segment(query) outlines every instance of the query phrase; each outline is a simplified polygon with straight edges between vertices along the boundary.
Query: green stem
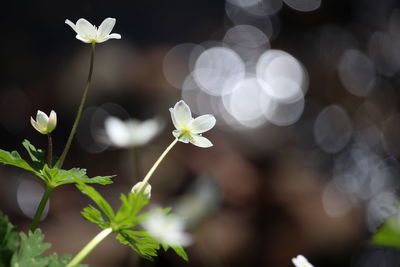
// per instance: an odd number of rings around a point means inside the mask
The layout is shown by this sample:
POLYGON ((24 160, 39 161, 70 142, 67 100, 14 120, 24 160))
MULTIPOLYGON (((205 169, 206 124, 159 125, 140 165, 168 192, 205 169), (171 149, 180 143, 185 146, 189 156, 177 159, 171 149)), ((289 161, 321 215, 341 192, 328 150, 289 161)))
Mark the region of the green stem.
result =
POLYGON ((40 222, 42 215, 43 212, 46 206, 48 200, 54 188, 47 186, 46 185, 46 189, 43 195, 35 214, 30 230, 33 232, 38 226, 40 222))
POLYGON ((139 188, 138 192, 143 192, 149 180, 156 169, 163 159, 164 159, 167 154, 179 140, 177 137, 165 150, 158 159, 146 175, 142 181, 142 183, 140 189, 139 188))
POLYGON ((52 153, 53 148, 52 150, 53 145, 52 142, 52 138, 50 134, 46 135, 48 136, 48 151, 47 160, 47 164, 49 168, 52 168, 52 154, 53 152, 52 153))
POLYGON ((61 168, 68 153, 73 139, 77 129, 83 109, 87 96, 92 77, 94 63, 95 47, 95 42, 92 43, 91 55, 89 71, 86 86, 84 90, 78 110, 74 123, 69 136, 65 147, 63 151, 57 164, 58 167, 61 168))
POLYGON ((96 246, 110 234, 112 233, 112 228, 107 228, 103 230, 92 239, 68 264, 66 267, 71 267, 76 265, 80 263, 96 246))

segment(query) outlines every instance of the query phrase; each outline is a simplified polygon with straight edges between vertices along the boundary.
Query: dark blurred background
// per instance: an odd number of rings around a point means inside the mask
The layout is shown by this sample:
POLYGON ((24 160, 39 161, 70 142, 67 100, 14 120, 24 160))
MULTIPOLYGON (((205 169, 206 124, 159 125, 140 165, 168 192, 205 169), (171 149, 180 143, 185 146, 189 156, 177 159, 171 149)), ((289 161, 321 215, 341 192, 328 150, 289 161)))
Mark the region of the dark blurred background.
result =
MULTIPOLYGON (((119 204, 119 194, 128 192, 172 140, 169 108, 183 98, 196 115, 211 113, 217 117, 217 127, 205 134, 215 145, 207 150, 179 143, 152 177, 152 204, 172 206, 174 212, 187 219, 189 232, 196 241, 188 250, 191 262, 185 263, 170 252, 164 253, 153 263, 138 259, 134 253, 111 237, 95 249, 85 262, 94 266, 292 266, 291 257, 302 253, 316 266, 400 266, 400 256, 397 251, 372 247, 368 244, 371 236, 386 217, 397 212, 397 192, 399 183, 400 121, 398 88, 400 81, 400 2, 393 0, 380 1, 366 0, 258 0, 142 1, 9 1, 2 4, 0 56, 0 132, 2 149, 23 151, 22 140, 27 138, 37 147, 46 149, 47 140, 31 127, 29 120, 39 109, 47 113, 54 109, 58 116, 58 127, 53 133, 55 154, 61 153, 74 119, 89 68, 90 46, 75 39, 75 32, 63 21, 85 18, 97 26, 108 16, 117 19, 113 32, 123 35, 121 40, 111 40, 97 45, 93 81, 78 132, 64 166, 87 168, 89 176, 117 174, 113 185, 97 187, 116 208, 119 204), (123 119, 134 118, 143 120, 155 117, 164 122, 163 131, 147 145, 132 149, 114 148, 104 141, 104 120, 111 115, 123 119), (138 158, 136 167, 132 151, 138 158)), ((90 201, 72 186, 63 186, 55 190, 50 203, 50 209, 41 225, 47 241, 53 244, 52 251, 75 254, 99 231, 96 226, 84 220, 79 213, 90 201)), ((0 166, 0 207, 20 229, 27 231, 43 189, 39 180, 10 166, 0 166)))

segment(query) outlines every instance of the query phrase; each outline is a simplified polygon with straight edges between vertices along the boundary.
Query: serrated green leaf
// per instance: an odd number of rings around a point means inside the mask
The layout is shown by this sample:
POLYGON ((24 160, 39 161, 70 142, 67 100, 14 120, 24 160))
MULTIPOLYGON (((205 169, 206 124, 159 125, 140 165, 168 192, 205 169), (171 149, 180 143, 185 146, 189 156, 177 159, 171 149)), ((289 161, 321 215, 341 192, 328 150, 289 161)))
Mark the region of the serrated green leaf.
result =
POLYGON ((24 147, 28 153, 32 161, 32 162, 31 166, 37 171, 41 170, 44 166, 46 163, 46 156, 44 151, 40 149, 36 149, 34 145, 32 145, 29 141, 25 139, 22 143, 24 147))
POLYGON ((40 174, 24 160, 21 158, 20 154, 16 151, 9 152, 4 150, 0 149, 0 163, 7 164, 5 165, 10 165, 21 168, 28 171, 33 173, 36 175, 40 174))
POLYGON ((183 248, 184 247, 178 246, 173 246, 172 248, 178 256, 179 256, 184 260, 187 262, 189 261, 189 258, 187 254, 183 248))
POLYGON ((10 266, 10 262, 13 254, 17 250, 19 242, 19 236, 18 232, 14 226, 9 221, 7 216, 5 215, 0 211, 0 267, 5 267, 10 266))
MULTIPOLYGON (((52 245, 43 242, 44 236, 40 230, 41 229, 36 229, 33 233, 31 232, 27 235, 23 233, 20 233, 20 247, 13 255, 9 266, 14 267, 65 267, 69 262, 72 256, 68 255, 65 255, 59 258, 57 254, 41 255, 52 245)), ((86 265, 77 265, 77 266, 83 267, 86 265)))
POLYGON ((142 219, 136 215, 147 205, 149 201, 145 195, 141 194, 129 193, 127 196, 123 194, 120 195, 121 202, 121 206, 117 213, 115 217, 114 222, 118 227, 123 228, 130 228, 136 226, 142 219))
POLYGON ((34 267, 39 266, 47 266, 49 261, 47 257, 40 257, 41 254, 46 250, 52 246, 47 243, 43 243, 44 237, 39 228, 32 233, 31 231, 27 236, 23 233, 20 234, 21 241, 21 245, 19 249, 13 256, 11 262, 11 266, 15 267, 26 266, 34 267))
POLYGON ((372 244, 379 246, 384 246, 389 247, 400 248, 400 219, 398 216, 389 217, 386 221, 378 230, 373 236, 372 240, 372 244))
POLYGON ((80 183, 76 185, 79 190, 93 200, 101 210, 109 219, 112 222, 115 216, 115 215, 113 210, 109 203, 105 200, 99 192, 98 192, 92 187, 82 183, 80 183))
POLYGON ((40 174, 46 182, 54 187, 65 184, 78 183, 93 183, 100 184, 104 185, 113 183, 111 178, 115 176, 97 176, 90 179, 86 174, 86 169, 74 168, 67 170, 55 168, 49 168, 45 164, 44 167, 40 172, 40 174))
POLYGON ((153 239, 144 231, 136 231, 125 229, 120 231, 116 238, 119 242, 130 247, 137 252, 140 256, 149 260, 153 260, 153 258, 157 256, 157 250, 159 249, 159 245, 157 241, 153 239))
POLYGON ((101 228, 104 229, 110 227, 110 223, 109 221, 105 221, 100 211, 92 206, 90 204, 87 208, 86 206, 81 213, 83 217, 87 220, 96 224, 101 228))

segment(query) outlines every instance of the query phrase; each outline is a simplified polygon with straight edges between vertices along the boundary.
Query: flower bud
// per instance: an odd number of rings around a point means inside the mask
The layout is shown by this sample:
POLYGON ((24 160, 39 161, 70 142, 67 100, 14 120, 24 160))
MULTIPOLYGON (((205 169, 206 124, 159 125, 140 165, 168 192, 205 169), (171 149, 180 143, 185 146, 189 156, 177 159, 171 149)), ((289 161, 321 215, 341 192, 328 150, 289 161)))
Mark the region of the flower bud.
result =
POLYGON ((151 185, 148 183, 147 182, 143 190, 141 190, 143 182, 139 182, 133 186, 131 190, 132 193, 139 193, 140 191, 149 199, 150 199, 151 195, 151 185))
POLYGON ((56 112, 52 111, 51 111, 49 116, 48 116, 43 112, 39 110, 38 111, 36 117, 36 122, 31 116, 31 123, 34 128, 39 132, 42 134, 48 134, 52 132, 56 127, 57 123, 57 117, 56 112))

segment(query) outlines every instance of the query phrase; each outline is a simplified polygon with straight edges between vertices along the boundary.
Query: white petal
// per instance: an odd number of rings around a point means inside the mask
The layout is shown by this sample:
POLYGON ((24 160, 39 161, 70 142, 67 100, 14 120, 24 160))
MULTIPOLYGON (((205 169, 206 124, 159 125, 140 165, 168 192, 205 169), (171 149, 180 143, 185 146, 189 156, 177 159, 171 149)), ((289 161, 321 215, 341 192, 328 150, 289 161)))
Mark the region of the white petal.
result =
POLYGON ((172 108, 169 109, 169 110, 171 114, 171 118, 174 126, 177 130, 179 127, 179 126, 176 121, 174 113, 174 109, 172 108))
POLYGON ((192 121, 191 120, 190 128, 191 132, 196 134, 205 132, 209 130, 215 126, 216 120, 214 116, 209 114, 205 115, 203 115, 196 118, 192 121))
POLYGON ((77 32, 76 27, 74 23, 67 19, 66 18, 65 23, 71 27, 75 32, 77 32))
POLYGON ((43 112, 39 110, 37 113, 36 117, 36 121, 38 125, 40 128, 45 127, 43 128, 47 127, 47 124, 49 119, 47 115, 43 112))
POLYGON ((188 125, 192 119, 191 111, 188 105, 182 100, 178 102, 174 105, 173 111, 175 119, 175 123, 178 125, 177 129, 183 128, 188 126, 188 125))
POLYGON ((112 143, 117 146, 123 147, 128 145, 129 143, 129 134, 126 126, 123 121, 115 117, 110 117, 106 119, 105 124, 105 128, 107 135, 112 143))
POLYGON ((110 34, 116 22, 115 18, 106 18, 101 24, 98 29, 97 33, 97 37, 101 39, 106 37, 106 36, 110 34))
POLYGON ((31 117, 31 124, 37 131, 41 132, 41 130, 38 126, 36 121, 31 117))
POLYGON ((96 38, 97 31, 96 28, 85 19, 82 18, 78 20, 75 27, 78 34, 79 35, 84 38, 96 38))
POLYGON ((208 139, 202 136, 193 134, 192 136, 192 140, 191 138, 190 143, 199 147, 206 148, 211 147, 214 145, 208 139))
POLYGON ((108 35, 103 38, 100 38, 100 37, 96 39, 96 43, 101 43, 106 41, 110 39, 121 39, 121 35, 119 34, 114 33, 109 35, 108 35))
POLYGON ((48 123, 47 126, 49 132, 53 131, 55 128, 57 124, 57 116, 55 111, 53 110, 51 110, 49 117, 48 123))
POLYGON ((107 39, 121 39, 121 35, 116 33, 111 33, 113 34, 109 34, 107 37, 107 39))
POLYGON ((78 34, 77 36, 76 34, 76 39, 77 39, 85 43, 90 43, 93 41, 91 39, 83 37, 82 36, 78 34))

